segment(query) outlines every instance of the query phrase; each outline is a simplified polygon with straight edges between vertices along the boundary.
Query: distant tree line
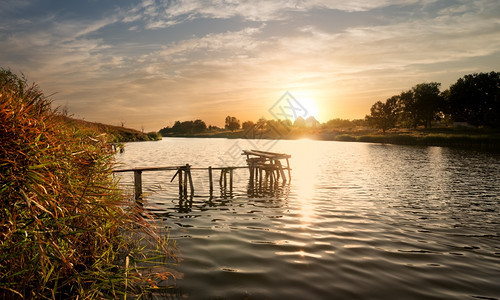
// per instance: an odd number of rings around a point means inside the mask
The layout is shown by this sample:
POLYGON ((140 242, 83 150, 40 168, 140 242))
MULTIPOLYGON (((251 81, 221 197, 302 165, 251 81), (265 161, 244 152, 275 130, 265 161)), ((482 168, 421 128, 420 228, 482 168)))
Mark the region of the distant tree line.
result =
MULTIPOLYGON (((267 120, 261 117, 257 122, 249 121, 242 122, 234 116, 226 116, 223 129, 233 131, 241 129, 250 136, 269 133, 281 135, 287 134, 291 130, 301 131, 310 128, 316 128, 329 130, 344 129, 350 129, 367 126, 382 129, 383 133, 390 128, 416 128, 420 126, 429 128, 438 121, 448 125, 455 122, 479 127, 500 128, 500 73, 496 72, 478 73, 466 75, 444 91, 440 91, 441 84, 437 82, 423 83, 418 84, 410 89, 390 97, 384 101, 378 101, 371 106, 370 113, 363 119, 356 120, 332 119, 321 125, 312 115, 305 119, 300 117, 293 122, 289 120, 267 120)), ((163 136, 182 134, 193 134, 222 131, 224 130, 216 126, 207 126, 204 121, 198 119, 194 121, 176 121, 172 127, 165 127, 158 132, 163 136)))
POLYGON ((172 127, 168 127, 168 126, 159 130, 159 133, 163 136, 168 136, 168 135, 173 133, 178 134, 189 134, 202 133, 208 130, 205 122, 199 119, 198 119, 194 121, 176 121, 172 127))
POLYGON ((447 90, 440 92, 440 83, 434 82, 418 84, 410 89, 388 98, 385 102, 377 101, 371 108, 370 115, 364 117, 368 124, 385 131, 391 128, 399 127, 406 128, 415 128, 419 126, 430 128, 435 121, 452 122, 458 122, 480 127, 500 128, 500 73, 496 72, 488 73, 474 73, 459 79, 447 90))

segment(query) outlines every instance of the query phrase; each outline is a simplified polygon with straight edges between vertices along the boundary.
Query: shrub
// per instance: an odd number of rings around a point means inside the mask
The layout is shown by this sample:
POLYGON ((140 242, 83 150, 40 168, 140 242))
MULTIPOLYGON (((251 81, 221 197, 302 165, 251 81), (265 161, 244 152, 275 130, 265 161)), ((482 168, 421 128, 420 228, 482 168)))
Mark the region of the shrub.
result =
POLYGON ((128 256, 127 260, 137 258, 133 239, 126 238, 125 233, 143 232, 147 236, 154 238, 156 248, 164 257, 172 256, 172 249, 153 229, 144 217, 140 206, 126 202, 118 190, 112 177, 113 153, 106 136, 84 128, 68 126, 51 107, 51 103, 36 85, 28 85, 24 77, 20 78, 9 71, 0 68, 0 298, 22 297, 27 298, 90 298, 113 297, 128 292, 139 293, 147 279, 142 278, 119 262, 128 256))

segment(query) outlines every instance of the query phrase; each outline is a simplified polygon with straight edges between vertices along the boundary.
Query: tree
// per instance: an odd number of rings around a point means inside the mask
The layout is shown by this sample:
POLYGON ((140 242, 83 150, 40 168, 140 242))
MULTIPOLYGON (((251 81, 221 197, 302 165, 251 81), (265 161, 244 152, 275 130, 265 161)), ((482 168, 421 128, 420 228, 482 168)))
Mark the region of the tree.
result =
POLYGON ((199 119, 198 119, 194 121, 193 124, 192 132, 197 133, 205 132, 207 130, 207 126, 206 126, 205 122, 199 119))
POLYGON ((314 116, 309 116, 305 121, 307 127, 310 127, 315 128, 319 126, 320 125, 319 120, 318 122, 314 116))
POLYGON ((399 99, 399 96, 393 96, 384 103, 380 101, 376 102, 371 108, 371 114, 366 117, 367 122, 374 127, 379 128, 385 133, 386 130, 395 127, 398 116, 399 107, 398 103, 399 99))
POLYGON ((422 83, 415 86, 410 90, 402 92, 399 97, 399 105, 401 109, 400 120, 399 120, 404 127, 411 127, 415 128, 420 125, 424 125, 426 128, 431 127, 432 121, 438 118, 443 99, 439 90, 440 83, 434 82, 422 83))
POLYGON ((299 116, 299 117, 295 119, 293 126, 298 127, 306 127, 306 123, 305 119, 301 116, 299 116))
POLYGON ((159 131, 160 135, 166 136, 172 133, 177 134, 189 134, 205 132, 207 129, 205 122, 199 119, 198 119, 194 121, 176 121, 172 127, 173 128, 167 127, 164 128, 159 131))
POLYGON ((418 125, 418 117, 416 107, 414 94, 412 90, 402 92, 399 96, 399 105, 401 110, 398 121, 400 122, 401 126, 408 128, 416 128, 418 125))
POLYGON ((254 122, 250 121, 246 121, 242 123, 242 129, 246 131, 249 130, 255 126, 254 122))
POLYGON ((235 117, 227 116, 225 120, 225 128, 230 130, 232 131, 236 130, 240 128, 240 121, 235 117))
POLYGON ((412 89, 413 92, 415 113, 419 121, 424 124, 425 128, 430 128, 432 121, 437 119, 442 100, 439 88, 441 84, 437 82, 431 82, 429 83, 424 83, 418 84, 414 87, 412 89))
POLYGON ((453 121, 458 122, 467 122, 472 125, 481 126, 500 127, 500 72, 491 72, 489 73, 477 73, 466 75, 462 78, 458 79, 456 83, 450 86, 446 99, 445 111, 450 115, 453 121))

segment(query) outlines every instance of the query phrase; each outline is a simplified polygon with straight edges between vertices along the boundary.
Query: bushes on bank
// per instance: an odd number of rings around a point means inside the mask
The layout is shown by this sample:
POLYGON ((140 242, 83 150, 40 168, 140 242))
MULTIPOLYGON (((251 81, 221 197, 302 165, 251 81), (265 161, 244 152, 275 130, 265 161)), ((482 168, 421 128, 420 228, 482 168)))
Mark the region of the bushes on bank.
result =
POLYGON ((167 242, 159 237, 146 220, 140 206, 128 203, 115 187, 116 183, 112 176, 113 154, 106 135, 96 133, 89 129, 68 125, 51 107, 50 102, 36 85, 28 85, 27 81, 6 70, 0 69, 0 299, 23 298, 86 298, 117 297, 126 293, 139 293, 148 287, 147 283, 153 281, 144 277, 136 270, 125 267, 125 259, 128 263, 139 255, 134 239, 126 238, 126 233, 142 232, 144 236, 154 238, 155 249, 165 258, 173 255, 167 242))

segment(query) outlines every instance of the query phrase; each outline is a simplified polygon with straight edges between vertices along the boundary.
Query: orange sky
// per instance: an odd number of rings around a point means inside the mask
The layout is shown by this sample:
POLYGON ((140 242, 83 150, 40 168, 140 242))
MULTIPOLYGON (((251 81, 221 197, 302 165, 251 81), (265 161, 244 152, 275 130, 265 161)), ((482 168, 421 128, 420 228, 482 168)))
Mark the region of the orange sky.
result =
POLYGON ((476 72, 498 71, 500 59, 500 4, 497 0, 448 1, 404 0, 389 1, 383 0, 357 1, 241 1, 237 2, 223 1, 122 1, 118 3, 71 1, 56 3, 7 0, 0 12, 0 66, 26 75, 29 80, 37 82, 47 94, 53 94, 55 105, 64 106, 77 118, 117 125, 124 121, 126 126, 147 131, 156 131, 179 120, 203 119, 207 124, 222 126, 226 115, 236 116, 240 121, 275 118, 269 110, 287 91, 322 123, 334 118, 358 119, 369 113, 371 105, 420 83, 434 81, 441 82, 443 90, 464 75, 476 72))

